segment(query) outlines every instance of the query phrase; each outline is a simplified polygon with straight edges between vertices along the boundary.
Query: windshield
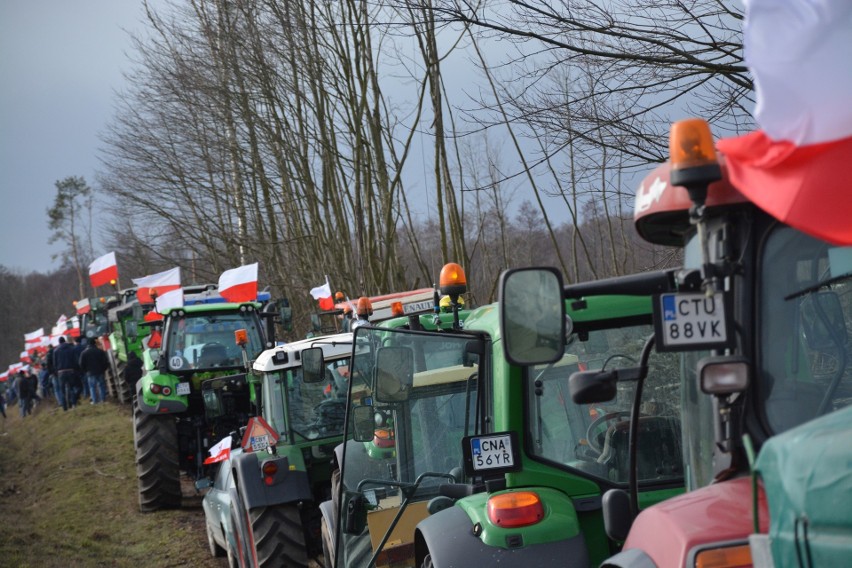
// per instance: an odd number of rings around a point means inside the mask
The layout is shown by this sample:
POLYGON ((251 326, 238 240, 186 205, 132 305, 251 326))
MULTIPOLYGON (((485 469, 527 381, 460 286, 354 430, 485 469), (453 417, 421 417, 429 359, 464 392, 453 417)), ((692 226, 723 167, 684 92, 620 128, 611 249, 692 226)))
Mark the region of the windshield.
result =
MULTIPOLYGON (((573 336, 562 359, 554 364, 533 366, 527 376, 528 448, 533 456, 617 484, 626 484, 628 480, 628 448, 629 422, 635 382, 618 383, 616 399, 606 403, 581 405, 572 403, 568 387, 568 377, 577 370, 610 370, 638 366, 641 352, 647 338, 653 334, 652 325, 632 325, 624 327, 591 331, 585 341, 573 336)), ((652 351, 641 407, 638 459, 640 481, 676 480, 682 478, 682 458, 680 423, 679 364, 677 355, 652 351)))
MULTIPOLYGON (((366 477, 385 479, 400 483, 412 483, 424 472, 457 473, 462 464, 461 437, 473 433, 478 366, 472 359, 465 365, 465 347, 472 337, 447 333, 422 333, 374 328, 359 328, 356 333, 356 349, 353 363, 352 400, 369 403, 374 390, 371 379, 377 350, 384 347, 403 347, 412 351, 414 364, 414 376, 407 400, 391 403, 374 402, 373 407, 376 425, 376 435, 372 441, 351 444, 347 447, 343 472, 346 486, 353 489, 366 477)), ((421 488, 447 482, 447 478, 430 478, 423 480, 421 488)), ((468 353, 467 358, 476 358, 468 353)))
MULTIPOLYGON (((373 439, 366 441, 349 440, 344 447, 341 471, 345 499, 358 499, 366 510, 366 530, 349 531, 343 529, 338 566, 366 566, 371 555, 394 549, 399 565, 413 565, 413 548, 401 544, 413 541, 413 527, 428 515, 427 502, 438 495, 438 485, 463 480, 462 437, 475 434, 478 366, 477 356, 467 352, 468 343, 480 341, 473 336, 448 332, 417 332, 366 327, 356 329, 349 398, 356 411, 366 408, 374 419, 374 424, 366 423, 367 437, 372 427, 373 439), (394 402, 378 402, 384 389, 379 390, 374 383, 375 378, 392 371, 384 366, 380 374, 374 365, 390 352, 396 353, 395 361, 413 361, 413 374, 403 373, 411 382, 398 392, 394 402), (395 534, 379 552, 378 547, 391 525, 398 525, 395 534), (402 509, 403 494, 411 501, 402 509), (401 353, 411 353, 409 359, 401 353)), ((346 505, 341 505, 341 512, 348 510, 346 505)))
POLYGON ((188 314, 184 317, 172 317, 168 318, 165 342, 165 353, 170 371, 224 370, 241 368, 243 364, 241 348, 236 344, 234 332, 240 329, 246 329, 248 338, 247 350, 250 358, 253 358, 263 350, 263 337, 259 319, 254 311, 235 311, 224 313, 188 314))
POLYGON ((349 373, 349 357, 325 362, 325 375, 322 381, 314 383, 306 383, 303 379, 302 368, 298 367, 267 373, 264 378, 264 416, 282 438, 290 440, 311 440, 343 435, 345 420, 345 399, 349 373), (287 415, 283 412, 287 407, 287 415))
POLYGON ((835 247, 780 224, 769 236, 762 251, 759 297, 760 308, 757 319, 760 330, 759 340, 758 396, 764 403, 765 417, 773 433, 779 433, 821 415, 849 405, 852 400, 852 374, 847 327, 852 318, 852 285, 848 277, 852 272, 852 247, 835 247))

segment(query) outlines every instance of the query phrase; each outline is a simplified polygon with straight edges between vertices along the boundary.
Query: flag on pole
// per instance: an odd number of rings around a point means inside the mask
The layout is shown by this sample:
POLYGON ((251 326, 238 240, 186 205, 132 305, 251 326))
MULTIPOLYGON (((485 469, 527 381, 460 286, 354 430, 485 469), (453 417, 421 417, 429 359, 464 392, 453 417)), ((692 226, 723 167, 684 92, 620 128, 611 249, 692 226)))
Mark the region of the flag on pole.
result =
POLYGON ((76 313, 79 315, 87 314, 91 311, 91 307, 90 302, 88 298, 85 298, 80 300, 75 303, 76 313))
POLYGON ((137 287, 137 298, 140 303, 146 304, 155 303, 151 295, 151 290, 155 291, 158 296, 181 287, 181 281, 180 268, 177 267, 172 269, 159 273, 132 280, 137 287))
POLYGON ((226 437, 209 449, 210 456, 204 460, 203 464, 207 465, 224 461, 229 459, 232 441, 231 435, 226 437))
POLYGON ((95 288, 109 283, 113 280, 117 281, 118 277, 116 258, 114 252, 111 252, 94 260, 89 266, 89 274, 91 285, 95 288))
POLYGON ((39 328, 39 329, 24 335, 25 340, 25 344, 31 344, 38 345, 41 341, 42 337, 44 334, 44 328, 39 328))
POLYGON ((247 265, 224 271, 218 280, 218 293, 229 302, 237 303, 257 300, 258 263, 247 265))
POLYGON ((29 353, 25 350, 20 353, 19 357, 20 361, 24 363, 28 363, 31 361, 29 353))
POLYGON ((745 0, 744 46, 745 60, 754 78, 756 101, 755 118, 760 130, 744 136, 720 140, 716 146, 725 156, 729 177, 736 188, 759 207, 777 219, 807 233, 836 244, 852 244, 852 169, 848 165, 852 159, 852 67, 847 60, 852 43, 852 3, 847 0, 745 0))
POLYGON ((162 314, 165 310, 173 308, 182 307, 184 304, 184 297, 182 288, 178 288, 164 293, 156 298, 156 311, 162 314))
POLYGON ((318 300, 319 308, 325 311, 330 310, 334 308, 334 303, 328 277, 326 276, 325 284, 311 289, 310 293, 314 300, 318 300))

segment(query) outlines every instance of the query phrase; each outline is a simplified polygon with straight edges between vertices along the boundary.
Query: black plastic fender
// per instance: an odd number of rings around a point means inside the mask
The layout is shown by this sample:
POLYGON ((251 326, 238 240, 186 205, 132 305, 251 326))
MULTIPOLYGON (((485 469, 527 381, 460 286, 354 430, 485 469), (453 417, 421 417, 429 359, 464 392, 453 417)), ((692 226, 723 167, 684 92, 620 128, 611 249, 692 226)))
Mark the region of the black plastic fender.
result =
POLYGON ((465 512, 457 505, 434 514, 420 522, 415 531, 415 548, 416 566, 421 566, 426 554, 430 554, 433 568, 467 568, 471 566, 499 566, 503 568, 529 568, 533 566, 555 566, 587 568, 589 564, 588 553, 582 533, 566 539, 550 543, 521 546, 510 549, 488 546, 474 535, 473 524, 465 512))
POLYGON ((260 460, 255 452, 239 454, 232 459, 232 473, 235 477, 236 484, 244 506, 246 510, 298 501, 312 501, 313 497, 306 471, 289 471, 289 459, 285 456, 271 458, 264 458, 264 462, 270 459, 274 460, 278 466, 278 472, 275 477, 275 483, 269 487, 264 483, 260 460))

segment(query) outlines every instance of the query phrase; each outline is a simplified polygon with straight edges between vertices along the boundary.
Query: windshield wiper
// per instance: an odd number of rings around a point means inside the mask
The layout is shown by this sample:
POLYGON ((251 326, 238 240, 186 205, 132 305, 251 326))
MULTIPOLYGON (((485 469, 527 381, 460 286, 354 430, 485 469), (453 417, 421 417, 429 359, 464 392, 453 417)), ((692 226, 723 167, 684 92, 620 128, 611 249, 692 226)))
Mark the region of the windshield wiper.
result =
POLYGON ((852 278, 852 272, 849 272, 830 278, 808 287, 802 289, 783 298, 785 301, 800 297, 817 291, 823 288, 842 281, 852 278))

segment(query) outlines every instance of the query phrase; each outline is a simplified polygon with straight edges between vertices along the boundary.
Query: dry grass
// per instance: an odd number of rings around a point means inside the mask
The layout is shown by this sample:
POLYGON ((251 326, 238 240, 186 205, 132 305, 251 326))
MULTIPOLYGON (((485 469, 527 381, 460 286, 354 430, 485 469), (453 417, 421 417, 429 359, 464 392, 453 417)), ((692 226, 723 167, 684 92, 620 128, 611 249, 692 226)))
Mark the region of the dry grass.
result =
POLYGON ((226 567, 226 560, 212 558, 208 552, 201 501, 189 484, 185 484, 183 510, 145 514, 138 511, 131 414, 129 408, 111 403, 93 406, 86 403, 67 413, 52 401, 40 403, 34 415, 21 420, 17 406, 7 408, 8 418, 0 429, 0 566, 31 567, 116 567, 165 566, 226 567))

